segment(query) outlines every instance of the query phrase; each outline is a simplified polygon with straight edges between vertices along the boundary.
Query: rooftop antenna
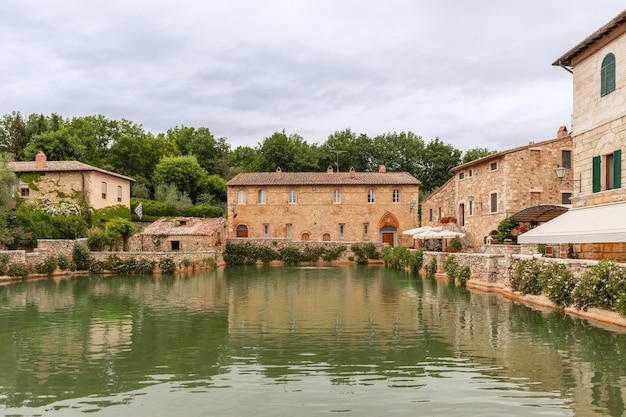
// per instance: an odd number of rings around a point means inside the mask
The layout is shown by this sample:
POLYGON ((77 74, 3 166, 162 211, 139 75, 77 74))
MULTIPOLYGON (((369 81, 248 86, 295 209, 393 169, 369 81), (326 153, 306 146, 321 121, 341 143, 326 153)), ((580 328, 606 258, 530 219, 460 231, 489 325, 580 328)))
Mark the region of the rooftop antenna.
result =
POLYGON ((342 150, 332 150, 332 152, 336 153, 336 164, 337 172, 339 172, 339 154, 347 152, 348 151, 342 150))

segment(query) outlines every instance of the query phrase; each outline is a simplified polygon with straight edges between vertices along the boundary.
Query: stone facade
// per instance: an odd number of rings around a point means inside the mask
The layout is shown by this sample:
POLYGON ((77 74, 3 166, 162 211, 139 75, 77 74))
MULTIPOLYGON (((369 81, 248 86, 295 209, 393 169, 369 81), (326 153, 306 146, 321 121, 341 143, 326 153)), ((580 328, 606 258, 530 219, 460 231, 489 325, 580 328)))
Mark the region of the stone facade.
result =
POLYGON ((19 179, 19 193, 26 201, 33 201, 38 197, 45 197, 53 201, 70 201, 96 209, 117 205, 124 205, 130 208, 130 186, 134 179, 76 161, 48 161, 44 153, 39 151, 34 162, 11 162, 9 166, 14 169, 19 179))
POLYGON ((192 252, 210 250, 222 251, 228 234, 226 218, 209 218, 175 217, 177 218, 162 218, 149 225, 140 233, 131 237, 129 241, 129 251, 177 251, 192 252))
MULTIPOLYGON (((560 128, 557 138, 535 143, 490 155, 453 168, 454 177, 422 202, 422 225, 437 226, 442 216, 455 216, 458 229, 466 234, 465 238, 475 250, 482 250, 484 238, 497 228, 500 221, 530 207, 541 205, 562 205, 569 195, 573 195, 572 183, 567 181, 560 182, 557 178, 554 169, 567 163, 567 156, 571 157, 572 139, 565 128, 560 128)), ((571 179, 571 169, 565 178, 571 179)))
POLYGON ((401 234, 402 230, 417 227, 418 215, 418 180, 408 173, 387 172, 382 166, 378 173, 358 173, 353 170, 344 173, 334 172, 331 167, 324 173, 286 173, 279 169, 274 173, 246 173, 240 174, 228 182, 228 212, 229 238, 286 239, 296 241, 323 241, 387 243, 393 246, 398 245, 410 246, 413 242, 410 237, 401 234))

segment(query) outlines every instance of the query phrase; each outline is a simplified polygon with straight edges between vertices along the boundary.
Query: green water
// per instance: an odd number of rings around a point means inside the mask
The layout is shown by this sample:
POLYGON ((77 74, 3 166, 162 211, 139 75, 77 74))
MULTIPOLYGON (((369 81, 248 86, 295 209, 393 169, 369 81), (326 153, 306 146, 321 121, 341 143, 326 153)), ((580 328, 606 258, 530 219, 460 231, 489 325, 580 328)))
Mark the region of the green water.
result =
POLYGON ((557 312, 537 310, 490 294, 476 292, 381 267, 335 266, 331 267, 252 267, 230 268, 176 277, 87 277, 21 282, 0 286, 0 415, 11 416, 315 416, 323 415, 372 416, 626 416, 626 334, 557 312))

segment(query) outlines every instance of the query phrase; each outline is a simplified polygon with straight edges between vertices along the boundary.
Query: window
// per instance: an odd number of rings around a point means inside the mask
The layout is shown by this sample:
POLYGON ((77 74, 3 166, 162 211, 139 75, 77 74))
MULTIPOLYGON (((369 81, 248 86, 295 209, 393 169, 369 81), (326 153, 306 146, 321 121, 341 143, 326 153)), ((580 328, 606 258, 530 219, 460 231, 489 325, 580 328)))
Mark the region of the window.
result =
POLYGON ((341 223, 340 225, 339 223, 339 235, 340 239, 343 239, 345 236, 345 224, 341 223))
POLYGON ((121 186, 117 186, 117 200, 118 202, 122 202, 122 188, 121 186))
POLYGON ((341 192, 339 189, 335 189, 333 192, 333 203, 336 204, 340 204, 341 202, 341 192))
POLYGON ((572 193, 562 193, 562 200, 561 204, 572 204, 570 198, 571 200, 572 193))
POLYGON ((295 204, 297 201, 297 197, 296 192, 294 189, 290 189, 288 193, 288 203, 291 204, 295 204))
POLYGON ((497 170, 498 168, 498 163, 496 162, 494 162, 490 164, 490 170, 493 171, 497 170))
POLYGON ((180 250, 180 241, 172 241, 170 242, 171 246, 171 250, 173 251, 177 251, 180 250))
POLYGON ((431 207, 429 210, 429 221, 433 221, 433 210, 431 207))
POLYGON ((375 191, 373 189, 369 189, 371 190, 368 190, 368 203, 375 203, 375 191))
POLYGON ((468 215, 471 216, 473 215, 473 202, 471 199, 468 203, 468 215))
POLYGON ((246 194, 245 190, 239 190, 238 193, 238 204, 246 204, 246 194))
POLYGON ((263 224, 263 236, 264 238, 268 238, 269 236, 269 225, 267 224, 263 224))
POLYGON ((394 189, 392 195, 392 202, 395 203, 400 203, 400 190, 398 189, 394 189))
POLYGON ((465 178, 465 174, 466 173, 462 172, 460 173, 459 174, 459 180, 463 180, 465 178))
POLYGON ((440 206, 438 209, 438 219, 439 221, 442 217, 442 209, 440 206))
POLYGON ((178 226, 185 226, 187 225, 187 221, 185 220, 180 220, 178 224, 178 226))
POLYGON ((495 193, 491 193, 490 196, 490 211, 491 213, 495 213, 498 212, 498 194, 497 192, 495 193))
POLYGON ((292 239, 292 224, 286 224, 286 238, 288 239, 292 239))
POLYGON ((561 166, 568 169, 571 169, 571 150, 562 150, 562 159, 561 166))
POLYGON ((265 190, 259 190, 257 194, 257 203, 261 205, 266 204, 266 195, 265 190))
POLYGON ((471 168, 468 172, 468 177, 471 177, 469 178, 473 177, 473 171, 471 168))
POLYGON ((370 239, 369 238, 369 224, 365 223, 363 226, 363 236, 364 240, 370 239))
POLYGON ((107 197, 107 183, 102 181, 101 186, 102 199, 106 199, 107 197))
POLYGON ((601 69, 601 96, 607 95, 616 89, 616 85, 615 72, 616 70, 615 57, 612 53, 608 53, 605 57, 602 62, 601 69))
POLYGON ((28 197, 29 195, 29 190, 30 192, 28 185, 22 185, 20 191, 20 195, 23 197, 28 197))
POLYGON ((612 153, 602 156, 594 156, 592 162, 592 192, 601 192, 599 191, 621 188, 621 150, 617 150, 612 153))

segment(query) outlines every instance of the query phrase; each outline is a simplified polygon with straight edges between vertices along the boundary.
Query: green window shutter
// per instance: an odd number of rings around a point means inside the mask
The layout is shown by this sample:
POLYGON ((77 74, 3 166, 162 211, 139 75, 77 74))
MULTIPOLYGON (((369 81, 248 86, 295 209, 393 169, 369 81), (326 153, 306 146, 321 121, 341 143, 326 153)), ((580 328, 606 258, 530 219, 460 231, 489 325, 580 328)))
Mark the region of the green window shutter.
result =
POLYGON ((615 73, 616 65, 615 61, 615 57, 612 53, 608 53, 605 57, 602 62, 601 69, 601 97, 608 94, 615 90, 616 86, 615 73))
POLYGON ((601 192, 601 156, 594 156, 592 162, 592 192, 601 192))
POLYGON ((619 149, 614 151, 613 156, 613 189, 621 188, 621 150, 619 149))

